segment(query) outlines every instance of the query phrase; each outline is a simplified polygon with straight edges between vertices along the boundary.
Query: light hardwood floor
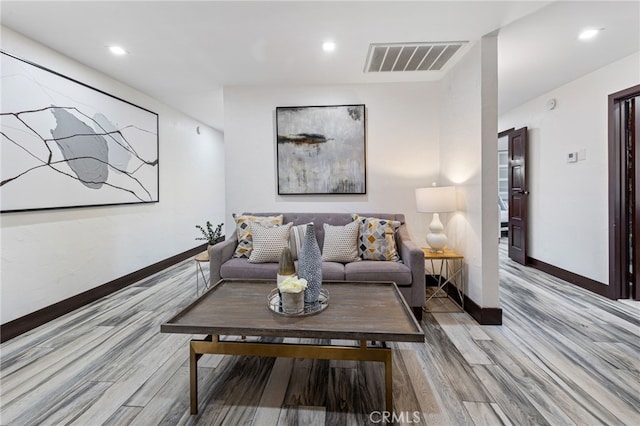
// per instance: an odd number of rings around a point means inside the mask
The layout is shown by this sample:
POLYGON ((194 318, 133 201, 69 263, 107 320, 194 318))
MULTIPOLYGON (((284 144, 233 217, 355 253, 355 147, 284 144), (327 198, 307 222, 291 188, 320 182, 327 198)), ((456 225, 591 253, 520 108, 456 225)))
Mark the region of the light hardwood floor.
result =
MULTIPOLYGON (((191 259, 1 345, 0 394, 0 424, 5 425, 49 424, 108 425, 203 424, 248 425, 349 425, 378 424, 384 401, 382 364, 206 355, 199 363, 200 414, 189 416, 188 336, 159 333, 160 325, 196 298, 194 263, 191 259)), ((637 302, 611 301, 505 259, 502 252, 500 275, 503 326, 480 326, 445 299, 433 299, 423 321, 425 344, 394 344, 394 390, 396 421, 406 424, 451 425, 599 425, 640 425, 640 310, 637 302)))

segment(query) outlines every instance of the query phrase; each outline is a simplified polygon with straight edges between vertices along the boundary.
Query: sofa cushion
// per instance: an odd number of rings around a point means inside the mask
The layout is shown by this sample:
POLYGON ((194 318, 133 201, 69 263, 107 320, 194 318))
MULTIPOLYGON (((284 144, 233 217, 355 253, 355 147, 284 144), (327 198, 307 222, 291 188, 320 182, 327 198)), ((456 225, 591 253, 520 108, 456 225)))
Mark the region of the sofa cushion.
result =
MULTIPOLYGON (((278 263, 274 262, 266 263, 250 263, 248 258, 231 258, 221 265, 220 272, 220 278, 260 279, 267 279, 275 282, 278 270, 278 263)), ((335 262, 322 262, 323 281, 345 281, 345 265, 335 262)), ((295 263, 297 271, 297 260, 295 263)))
POLYGON ((270 227, 280 225, 283 223, 283 215, 271 216, 236 215, 234 214, 233 216, 236 223, 236 230, 238 243, 233 257, 238 258, 249 258, 253 247, 252 238, 250 227, 251 223, 256 222, 261 224, 265 227, 270 227))
POLYGON ((274 287, 279 264, 275 262, 265 263, 250 263, 248 258, 232 258, 223 263, 220 269, 220 278, 235 278, 258 279, 266 279, 274 281, 274 287))
POLYGON ((359 231, 359 224, 355 221, 351 223, 343 226, 335 226, 327 224, 323 224, 325 236, 322 251, 322 260, 332 262, 348 263, 360 260, 357 246, 359 231))
POLYGON ((372 217, 363 217, 353 213, 352 218, 360 224, 360 230, 358 243, 359 253, 362 258, 366 260, 395 261, 400 260, 395 241, 395 232, 401 225, 400 221, 389 220, 372 217))
POLYGON ((249 258, 249 262, 254 263, 279 262, 283 249, 289 246, 289 237, 292 224, 291 222, 285 225, 266 228, 259 223, 251 223, 250 226, 253 243, 253 248, 249 258))
POLYGON ((323 281, 345 281, 345 265, 341 263, 335 262, 322 262, 322 277, 323 281))
POLYGON ((412 273, 410 268, 405 264, 398 262, 386 262, 363 260, 364 261, 351 263, 345 265, 345 280, 350 281, 394 281, 398 286, 407 285, 411 285, 412 281, 412 273))

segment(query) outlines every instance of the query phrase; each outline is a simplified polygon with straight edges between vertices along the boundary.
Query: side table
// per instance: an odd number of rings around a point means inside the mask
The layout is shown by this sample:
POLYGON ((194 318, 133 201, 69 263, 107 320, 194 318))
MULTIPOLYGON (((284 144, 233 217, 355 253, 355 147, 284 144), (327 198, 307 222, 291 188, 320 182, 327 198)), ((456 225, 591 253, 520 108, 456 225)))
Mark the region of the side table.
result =
POLYGON ((196 266, 196 275, 197 295, 199 295, 199 275, 201 275, 203 279, 204 285, 204 289, 202 290, 209 288, 209 281, 205 275, 202 267, 202 263, 209 263, 210 259, 209 255, 208 250, 195 256, 194 259, 196 266))
POLYGON ((432 252, 430 248, 422 248, 425 260, 430 261, 432 274, 436 274, 434 261, 440 260, 440 267, 438 271, 438 285, 436 291, 426 299, 425 304, 430 300, 450 282, 456 289, 460 302, 459 306, 464 310, 464 276, 463 272, 464 268, 464 257, 450 249, 444 249, 443 253, 432 252), (446 272, 446 278, 443 276, 443 272, 446 272))

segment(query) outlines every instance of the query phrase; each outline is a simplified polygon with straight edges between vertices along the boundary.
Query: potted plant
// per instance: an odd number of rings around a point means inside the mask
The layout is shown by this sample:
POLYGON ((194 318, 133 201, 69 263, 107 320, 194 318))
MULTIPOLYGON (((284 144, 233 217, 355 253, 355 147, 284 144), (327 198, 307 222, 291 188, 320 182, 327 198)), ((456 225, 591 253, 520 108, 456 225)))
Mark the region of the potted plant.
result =
POLYGON ((196 240, 207 240, 209 247, 215 245, 215 244, 224 240, 224 238, 221 234, 221 230, 223 225, 223 223, 218 224, 214 230, 210 221, 206 221, 206 229, 199 225, 196 225, 196 228, 200 230, 204 237, 197 237, 196 240))

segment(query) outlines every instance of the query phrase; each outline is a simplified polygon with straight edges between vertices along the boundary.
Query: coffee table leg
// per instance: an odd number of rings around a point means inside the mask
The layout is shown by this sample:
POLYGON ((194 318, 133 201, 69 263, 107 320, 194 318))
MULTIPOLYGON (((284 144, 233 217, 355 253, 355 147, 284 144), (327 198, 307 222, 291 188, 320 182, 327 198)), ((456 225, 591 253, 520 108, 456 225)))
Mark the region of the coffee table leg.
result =
POLYGON ((190 398, 191 414, 197 414, 198 410, 198 393, 197 384, 198 380, 197 375, 197 357, 196 353, 192 344, 190 344, 190 398))
POLYGON ((386 399, 386 410, 389 412, 393 412, 393 389, 392 366, 392 354, 390 350, 386 355, 384 360, 385 368, 385 385, 386 389, 385 393, 386 399))
POLYGON ((191 340, 190 345, 190 406, 192 415, 198 413, 198 388, 197 362, 201 354, 207 353, 216 354, 261 356, 278 357, 351 360, 384 362, 385 374, 385 407, 388 412, 393 412, 393 375, 392 350, 383 343, 383 348, 368 348, 365 340, 360 341, 360 348, 355 347, 279 344, 240 342, 220 342, 217 334, 201 340, 191 340))

